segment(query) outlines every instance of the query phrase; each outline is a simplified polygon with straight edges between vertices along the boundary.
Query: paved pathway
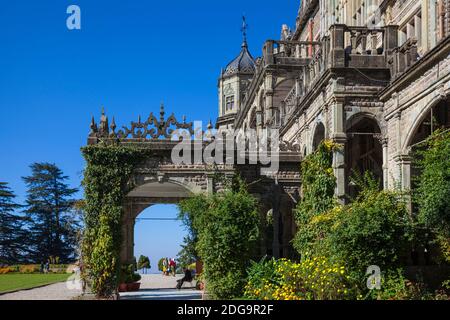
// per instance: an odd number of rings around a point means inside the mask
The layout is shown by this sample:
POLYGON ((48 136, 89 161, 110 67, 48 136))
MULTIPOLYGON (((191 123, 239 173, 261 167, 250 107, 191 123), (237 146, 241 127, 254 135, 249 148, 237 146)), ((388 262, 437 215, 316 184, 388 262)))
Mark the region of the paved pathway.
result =
POLYGON ((69 287, 66 282, 61 282, 41 287, 27 290, 23 290, 11 293, 0 295, 0 300, 70 300, 77 296, 81 295, 82 291, 78 289, 70 282, 69 287))
POLYGON ((163 276, 160 274, 153 274, 151 275, 142 275, 141 284, 141 290, 137 292, 120 293, 120 299, 125 300, 200 300, 202 297, 202 292, 194 289, 195 281, 192 282, 192 284, 188 283, 184 284, 182 289, 180 290, 175 289, 177 282, 175 281, 183 276, 178 274, 177 277, 169 276, 163 276))
MULTIPOLYGON (((195 282, 184 284, 181 290, 174 289, 177 283, 176 280, 183 276, 178 274, 177 277, 168 276, 163 276, 159 274, 153 275, 142 275, 141 284, 141 290, 137 292, 120 293, 120 299, 127 300, 200 300, 202 297, 202 292, 194 289, 195 282)), ((37 288, 9 293, 0 295, 0 300, 70 300, 81 295, 81 290, 76 288, 73 283, 62 282, 37 288)))

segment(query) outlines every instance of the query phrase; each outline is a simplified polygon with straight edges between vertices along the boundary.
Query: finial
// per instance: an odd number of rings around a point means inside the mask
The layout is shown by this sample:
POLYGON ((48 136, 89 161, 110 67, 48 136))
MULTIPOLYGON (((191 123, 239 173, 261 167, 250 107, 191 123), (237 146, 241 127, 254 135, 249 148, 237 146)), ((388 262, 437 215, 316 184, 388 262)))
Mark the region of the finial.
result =
POLYGON ((115 118, 113 116, 112 121, 110 127, 113 132, 115 131, 116 127, 117 127, 115 122, 115 118))
POLYGON ((98 132, 97 125, 95 122, 94 116, 92 116, 90 127, 91 131, 90 134, 91 136, 96 134, 98 132))
POLYGON ((242 47, 247 47, 247 34, 248 24, 246 22, 246 18, 244 14, 242 17, 243 22, 241 30, 243 35, 243 40, 242 47))
POLYGON ((101 109, 101 114, 104 115, 105 115, 105 110, 103 105, 101 109))
POLYGON ((161 102, 160 111, 160 118, 161 124, 164 120, 164 115, 165 113, 164 108, 164 104, 165 103, 161 102))
POLYGON ((210 118, 208 125, 207 124, 207 129, 210 130, 213 128, 212 123, 210 118))
POLYGON ((184 125, 186 122, 186 115, 184 115, 182 116, 183 122, 184 125))

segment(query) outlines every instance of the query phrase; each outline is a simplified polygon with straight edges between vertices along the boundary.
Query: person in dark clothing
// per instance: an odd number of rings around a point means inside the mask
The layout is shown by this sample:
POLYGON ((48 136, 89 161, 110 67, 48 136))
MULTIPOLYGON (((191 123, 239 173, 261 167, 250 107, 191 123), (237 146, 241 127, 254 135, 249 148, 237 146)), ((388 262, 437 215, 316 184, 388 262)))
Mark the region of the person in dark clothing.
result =
POLYGON ((178 283, 176 287, 177 289, 181 289, 182 286, 184 282, 192 282, 193 279, 191 271, 189 269, 185 268, 184 271, 184 277, 181 279, 177 280, 177 284, 178 283))

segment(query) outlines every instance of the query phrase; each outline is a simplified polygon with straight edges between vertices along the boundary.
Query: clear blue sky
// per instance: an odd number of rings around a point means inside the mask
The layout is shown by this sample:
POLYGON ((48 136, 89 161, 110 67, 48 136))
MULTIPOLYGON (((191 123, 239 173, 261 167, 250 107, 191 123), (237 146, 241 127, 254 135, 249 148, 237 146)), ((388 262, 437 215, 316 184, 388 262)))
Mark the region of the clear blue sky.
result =
MULTIPOLYGON (((240 31, 242 14, 247 15, 249 48, 254 56, 260 56, 263 43, 266 39, 278 39, 283 22, 293 27, 300 1, 232 0, 225 1, 207 0, 138 1, 32 0, 28 1, 3 1, 0 7, 0 132, 1 149, 0 164, 0 181, 8 182, 22 202, 25 196, 25 186, 20 177, 30 174, 29 165, 33 162, 55 162, 70 178, 70 185, 80 187, 84 163, 79 150, 86 142, 91 115, 98 119, 102 104, 110 118, 114 116, 119 127, 136 119, 139 114, 146 116, 152 111, 158 112, 160 102, 165 101, 167 113, 175 112, 180 118, 185 113, 190 120, 214 121, 217 116, 217 79, 222 68, 239 53, 242 36, 240 31), (66 27, 66 8, 72 4, 80 5, 82 15, 81 30, 69 31, 66 27)), ((160 241, 157 231, 179 235, 176 239, 182 239, 182 229, 177 223, 161 222, 143 222, 138 227, 143 236, 136 239, 136 244, 149 243, 147 253, 151 255, 151 244, 160 241)), ((148 214, 175 216, 176 207, 160 206, 165 210, 149 209, 148 214)), ((169 256, 179 251, 175 240, 168 248, 169 256)))

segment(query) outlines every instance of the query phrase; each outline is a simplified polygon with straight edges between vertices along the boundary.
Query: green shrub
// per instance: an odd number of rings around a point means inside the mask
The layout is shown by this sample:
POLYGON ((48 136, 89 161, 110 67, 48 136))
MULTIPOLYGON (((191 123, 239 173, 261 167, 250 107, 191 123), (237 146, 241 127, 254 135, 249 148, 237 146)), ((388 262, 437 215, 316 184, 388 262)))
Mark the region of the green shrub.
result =
POLYGON ((404 277, 402 269, 393 269, 382 273, 381 278, 381 289, 374 289, 369 292, 367 296, 368 299, 385 300, 426 300, 433 299, 433 295, 427 292, 425 285, 420 282, 413 282, 408 280, 404 277))
POLYGON ((378 265, 382 271, 394 269, 400 266, 407 247, 409 222, 409 216, 405 204, 400 195, 392 191, 378 191, 378 183, 367 173, 360 185, 361 191, 356 199, 349 205, 342 207, 342 212, 336 216, 328 240, 331 255, 334 259, 343 263, 350 269, 352 276, 364 286, 365 272, 370 265, 378 265))
POLYGON ((418 206, 418 221, 433 231, 436 235, 436 241, 441 248, 444 257, 447 262, 450 262, 450 168, 449 164, 450 154, 450 131, 446 131, 438 130, 422 145, 422 149, 416 152, 415 157, 415 163, 422 173, 417 178, 417 189, 414 190, 413 197, 418 206))
POLYGON ((236 179, 235 183, 225 191, 212 195, 200 195, 184 201, 180 204, 180 211, 193 219, 193 225, 198 235, 197 250, 203 262, 204 269, 202 275, 206 281, 207 289, 214 299, 231 299, 242 295, 245 283, 245 273, 253 250, 258 238, 259 232, 258 228, 259 220, 256 201, 248 192, 244 184, 240 179, 236 179))

